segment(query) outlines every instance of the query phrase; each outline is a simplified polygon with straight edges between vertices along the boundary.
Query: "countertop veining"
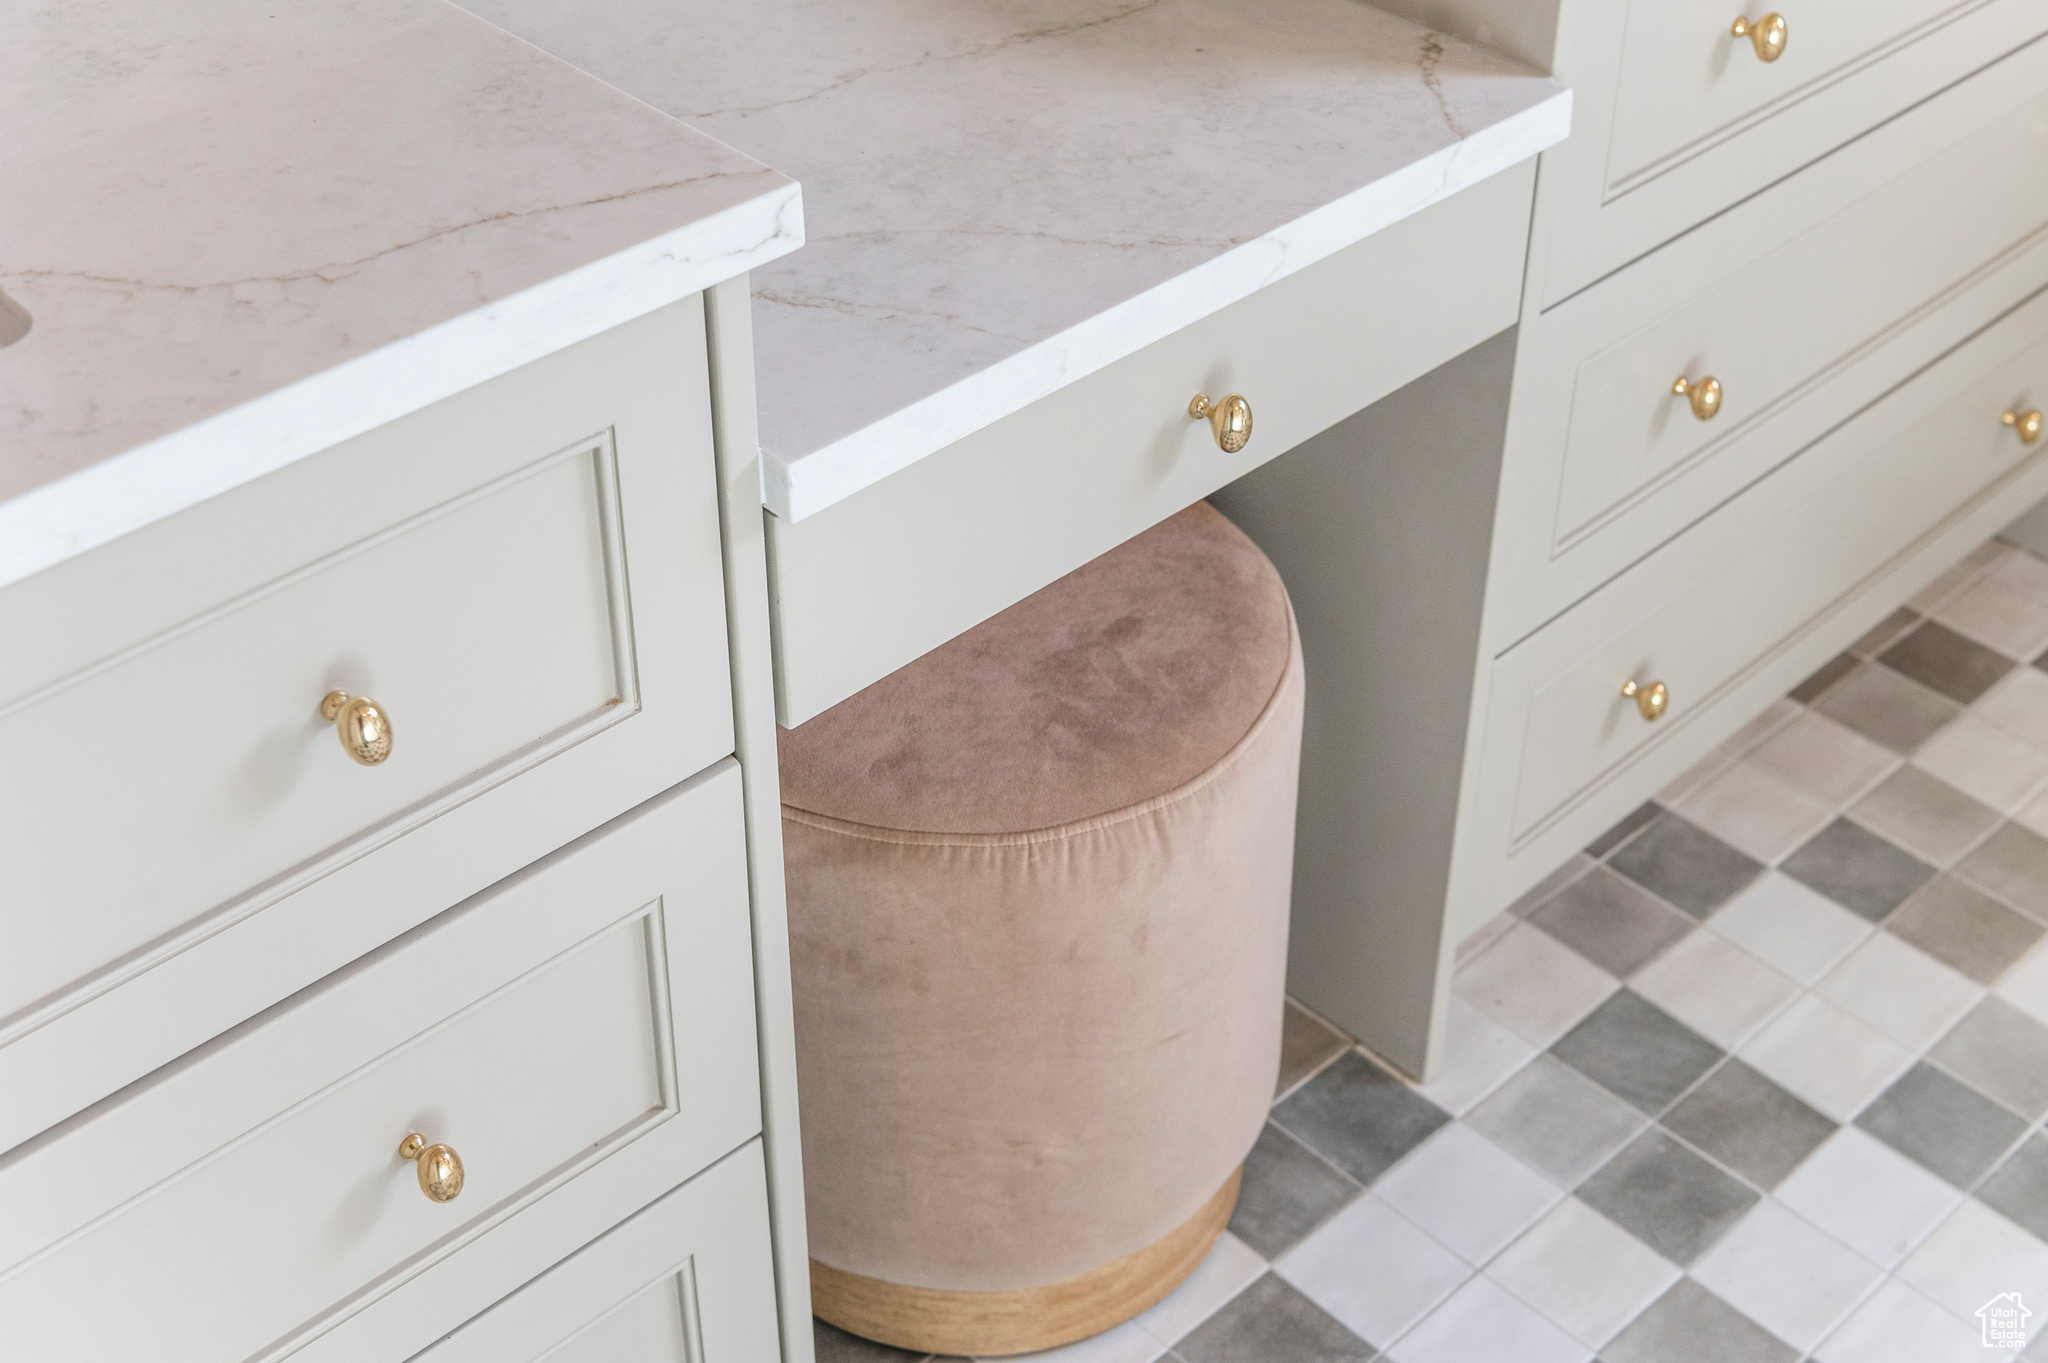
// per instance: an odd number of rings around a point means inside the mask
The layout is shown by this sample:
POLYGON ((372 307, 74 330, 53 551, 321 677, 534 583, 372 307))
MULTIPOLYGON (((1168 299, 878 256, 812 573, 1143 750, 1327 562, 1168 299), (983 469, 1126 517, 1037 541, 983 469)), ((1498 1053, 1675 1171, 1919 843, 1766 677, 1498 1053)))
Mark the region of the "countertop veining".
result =
POLYGON ((240 0, 48 0, 0 8, 0 289, 30 315, 29 330, 0 351, 0 585, 794 249, 801 241, 801 201, 790 179, 439 0, 303 0, 267 7, 240 0))
POLYGON ((806 248, 753 273, 765 501, 777 514, 800 519, 1242 297, 1562 139, 1569 125, 1569 91, 1523 66, 1349 0, 768 0, 470 0, 472 10, 793 176, 805 186, 806 248))

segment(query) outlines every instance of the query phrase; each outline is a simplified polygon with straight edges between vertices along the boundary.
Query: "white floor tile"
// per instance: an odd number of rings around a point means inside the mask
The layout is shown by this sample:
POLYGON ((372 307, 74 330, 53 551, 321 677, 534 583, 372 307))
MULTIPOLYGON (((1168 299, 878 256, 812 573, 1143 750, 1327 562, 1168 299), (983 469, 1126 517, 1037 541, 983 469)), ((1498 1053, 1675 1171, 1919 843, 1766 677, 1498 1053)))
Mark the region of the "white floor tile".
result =
POLYGON ((1880 1288, 1813 1354, 1817 1363, 2011 1363, 2011 1352, 1984 1348, 1979 1333, 1903 1283, 1893 1279, 1880 1288))
POLYGON ((1472 1275, 1471 1268, 1376 1197, 1369 1195, 1355 1201, 1274 1263, 1275 1272, 1358 1336, 1380 1346, 1400 1335, 1472 1275))
POLYGON ((1760 861, 1772 864, 1804 842, 1831 820, 1836 806, 1760 766, 1751 754, 1691 794, 1677 807, 1688 819, 1760 861))
POLYGON ((1811 709, 1761 743, 1746 759, 1837 807, 1847 804, 1898 765, 1899 760, 1893 752, 1811 709))
POLYGON ((1935 1043, 1984 993, 1975 982, 1890 933, 1879 931, 1821 980, 1815 991, 1909 1050, 1918 1052, 1935 1043))
POLYGON ((1656 800, 1667 808, 1676 808, 1691 794, 1725 771, 1736 760, 1716 748, 1657 793, 1656 800))
POLYGON ((2032 659, 2048 641, 2048 604, 2028 595, 1991 573, 1984 576, 1942 607, 1936 618, 1945 624, 2008 656, 2020 659, 2032 659))
POLYGON ((1587 1346, 1597 1350, 1653 1302, 1680 1276, 1680 1270, 1636 1239, 1577 1200, 1567 1198, 1490 1264, 1485 1272, 1587 1346))
POLYGON ((1388 1352, 1394 1363, 1588 1363, 1590 1351, 1492 1281, 1480 1276, 1470 1281, 1388 1352))
POLYGON ((2048 778, 2048 754, 1967 712, 1936 733, 1914 754, 1913 763, 1998 811, 2011 813, 2048 778))
POLYGON ((1153 1363, 1166 1353, 1166 1347, 1133 1322, 1126 1322, 1106 1332, 1070 1345, 1033 1354, 1004 1356, 1003 1363, 1153 1363))
POLYGON ((1537 1049, 1455 993, 1449 999, 1445 1047, 1436 1077, 1416 1090, 1453 1115, 1461 1115, 1535 1055, 1537 1049))
POLYGON ((1637 973, 1630 985, 1635 991, 1725 1049, 1733 1049, 1799 993, 1799 984, 1714 933, 1698 930, 1637 973))
POLYGON ((1811 984, 1873 932, 1872 925, 1813 890, 1776 872, 1769 872, 1729 902, 1708 921, 1707 927, 1798 982, 1811 984))
POLYGON ((1748 1063, 1836 1121, 1846 1122, 1909 1066, 1911 1054, 1852 1016, 1810 993, 1798 1000, 1739 1050, 1748 1063))
POLYGON ((1458 969, 1454 978, 1457 993, 1538 1047, 1547 1047, 1618 988, 1619 982, 1538 929, 1525 923, 1516 925, 1494 945, 1458 969))
POLYGON ((1261 1256, 1227 1231, 1221 1235, 1202 1264, 1167 1297, 1134 1319, 1136 1325, 1164 1345, 1172 1346, 1264 1273, 1268 1266, 1261 1256))
POLYGON ((1852 1126, 1838 1131, 1777 1188, 1773 1196, 1868 1259, 1888 1269, 1893 1267, 1960 1203, 1962 1194, 1911 1160, 1852 1126))
POLYGON ((1993 992, 2006 1001, 2048 1025, 2048 937, 2038 943, 1998 981, 1993 992))
POLYGON ((2022 550, 2004 554, 1991 568, 1990 575, 2024 593, 2042 600, 2048 600, 2048 563, 2022 550))
POLYGON ((1971 714, 2024 740, 2037 749, 2048 750, 2048 673, 2036 667, 2019 667, 1973 704, 1971 714))
POLYGON ((1481 1264, 1520 1235, 1563 1196, 1560 1189, 1459 1121, 1443 1128, 1376 1184, 1375 1194, 1471 1264, 1481 1264))
POLYGON ((1492 945, 1517 922, 1515 915, 1503 910, 1458 945, 1455 955, 1455 961, 1460 964, 1470 959, 1492 945))
POLYGON ((1691 1273, 1697 1281, 1803 1353, 1812 1348, 1885 1278, 1884 1271, 1772 1200, 1763 1200, 1693 1267, 1691 1273))
POLYGON ((2048 792, 2044 792, 2025 804, 2015 816, 2016 821, 2040 835, 2048 838, 2048 792))
POLYGON ((1933 613, 1978 577, 1983 570, 1975 563, 1965 560, 1943 574, 1908 601, 1911 608, 1924 614, 1933 613))
POLYGON ((1974 1199, 1968 1199, 1897 1269, 1897 1275, 1963 1321, 1972 1320, 1978 1308, 2000 1293, 2019 1292, 2024 1299, 2042 1304, 2029 1326, 2029 1339, 2037 1336, 2048 1322, 2048 1246, 1974 1199))

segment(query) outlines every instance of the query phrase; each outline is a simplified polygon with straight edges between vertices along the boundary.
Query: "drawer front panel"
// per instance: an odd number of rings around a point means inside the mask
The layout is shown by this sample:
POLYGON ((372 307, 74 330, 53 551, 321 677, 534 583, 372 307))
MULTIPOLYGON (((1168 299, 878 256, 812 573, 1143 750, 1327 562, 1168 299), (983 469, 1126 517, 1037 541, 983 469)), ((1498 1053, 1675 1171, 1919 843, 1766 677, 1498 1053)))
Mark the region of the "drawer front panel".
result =
POLYGON ((737 769, 730 765, 447 916, 145 1085, 144 1090, 0 1169, 1 1312, 11 1344, 32 1357, 260 1358, 284 1355, 451 1256, 481 1251, 545 1199, 578 1197, 578 1176, 636 1144, 665 1150, 659 1191, 758 1130, 743 843, 737 769), (431 1202, 397 1145, 413 1131, 459 1151, 466 1177, 454 1201, 431 1202), (274 1114, 246 1124, 250 1108, 283 1100, 274 1114))
POLYGON ((1609 160, 1609 194, 1620 194, 1670 168, 1704 143, 1771 125, 1774 136, 1798 136, 1785 125, 1817 113, 1804 107, 1816 99, 1841 102, 1867 127, 1895 112, 1914 96, 1907 83, 1874 78, 1888 56, 1911 60, 1910 48, 1935 30, 1999 0, 1809 0, 1789 10, 1786 44, 1774 61, 1759 60, 1753 39, 1736 39, 1730 25, 1736 12, 1715 4, 1671 5, 1668 0, 1631 0, 1609 160))
POLYGON ((1510 812, 1499 818, 1510 847, 1535 836, 1589 792, 1685 727, 1691 713, 1708 711, 1727 688, 1817 622, 1824 621, 1865 582, 1955 516, 2043 459, 2043 449, 2022 444, 1998 419, 2004 407, 2048 395, 2048 298, 2038 296, 1778 475, 1796 495, 1776 513, 1757 519, 1660 594, 1647 587, 1660 578, 1654 559, 1506 654, 1495 665, 1487 744, 1490 788, 1509 795, 1510 812), (1618 688, 1628 679, 1665 681, 1672 699, 1664 719, 1646 723, 1618 688))
POLYGON ((1738 13, 1759 19, 1765 11, 1650 0, 1583 0, 1561 22, 1555 74, 1576 90, 1574 138, 1545 155, 1535 262, 1540 306, 1552 306, 1654 248, 1873 134, 1888 142, 1948 141, 2039 91, 2048 18, 2031 0, 1820 0, 1803 8, 1784 6, 1790 36, 1782 57, 1767 64, 1729 30, 1738 13))
MULTIPOLYGON (((1875 382, 1895 382, 1925 360, 1914 345, 1887 346, 1912 327, 1943 332, 1938 315, 1951 305, 1968 315, 1978 282, 2019 269, 2048 279, 2048 177, 2010 174, 2014 165, 2048 164, 2048 98, 2044 98, 1763 257, 1707 285, 1671 313, 1582 362, 1576 375, 1553 547, 1558 554, 1602 532, 1618 540, 1606 552, 1623 560, 1640 554, 1761 474, 1787 452, 1782 439, 1760 430, 1794 401, 1811 405, 1792 424, 1818 431, 1847 413, 1865 390, 1857 384, 1830 390, 1828 381, 1861 364, 1876 367, 1875 382), (1673 389, 1675 378, 1702 381, 1711 375, 1723 386, 1719 412, 1703 421, 1673 389)), ((2011 299, 2010 282, 2001 276, 1978 309, 2011 299)), ((1633 271, 1602 288, 1630 289, 1633 271)))
POLYGON ((1516 321, 1534 166, 1526 164, 1474 186, 1109 367, 802 522, 769 521, 779 720, 797 725, 1516 321), (1220 451, 1207 423, 1188 418, 1189 399, 1242 392, 1254 408, 1251 441, 1236 454, 1220 451))
POLYGON ((757 1363, 780 1356, 761 1155, 757 1141, 740 1149, 414 1359, 412 1363, 757 1363))
POLYGON ((498 781, 547 751, 625 719, 638 701, 631 675, 630 617, 606 570, 620 558, 609 438, 599 438, 466 502, 442 509, 231 604, 215 616, 0 718, 0 744, 14 756, 0 803, 0 851, 14 890, 0 906, 0 935, 22 947, 0 957, 0 1017, 12 1014, 247 893, 356 841, 431 814, 434 805, 498 781), (373 696, 392 718, 392 755, 373 769, 351 762, 318 705, 333 688, 373 696), (80 857, 80 831, 118 829, 92 857, 80 857))
POLYGON ((0 660, 0 741, 12 754, 0 786, 0 863, 9 869, 0 922, 0 1089, 21 1097, 0 1112, 3 1150, 732 751, 732 708, 701 305, 694 299, 569 349, 0 592, 0 636, 23 641, 0 660), (390 757, 369 768, 351 761, 319 706, 334 689, 373 697, 391 717, 390 757))

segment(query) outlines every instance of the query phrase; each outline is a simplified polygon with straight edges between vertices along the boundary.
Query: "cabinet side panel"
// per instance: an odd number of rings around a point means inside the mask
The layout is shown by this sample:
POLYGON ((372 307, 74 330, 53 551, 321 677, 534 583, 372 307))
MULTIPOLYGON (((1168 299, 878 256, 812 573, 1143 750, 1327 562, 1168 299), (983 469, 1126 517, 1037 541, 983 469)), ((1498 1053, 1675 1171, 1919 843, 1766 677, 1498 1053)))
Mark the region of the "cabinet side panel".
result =
POLYGON ((1411 1074, 1426 1074, 1439 1046, 1452 942, 1446 940, 1446 900, 1515 340, 1510 329, 1219 492, 1212 500, 1273 558, 1290 590, 1301 627, 1308 688, 1298 825, 1289 984, 1292 993, 1411 1074))

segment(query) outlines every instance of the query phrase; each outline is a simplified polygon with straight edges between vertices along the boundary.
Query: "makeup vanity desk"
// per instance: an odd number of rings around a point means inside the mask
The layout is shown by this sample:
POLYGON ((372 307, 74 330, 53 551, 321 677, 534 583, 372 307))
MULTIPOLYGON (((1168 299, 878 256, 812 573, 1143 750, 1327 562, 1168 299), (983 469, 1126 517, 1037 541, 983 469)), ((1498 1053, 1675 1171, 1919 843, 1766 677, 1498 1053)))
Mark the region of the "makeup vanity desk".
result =
POLYGON ((1209 496, 1276 560, 1300 615, 1308 686, 1289 989, 1411 1073, 1426 1076, 1442 1051, 1456 948, 1528 889, 2048 491, 2048 442, 2037 442, 2048 315, 2048 177, 2045 18, 2032 0, 1901 0, 1878 11, 1836 0, 1754 15, 1639 0, 1286 0, 964 6, 925 0, 836 5, 478 0, 478 12, 796 177, 807 187, 809 245, 753 276, 779 720, 802 722, 1194 500, 1209 496), (1196 398, 1249 400, 1250 441, 1192 415, 1196 398))

